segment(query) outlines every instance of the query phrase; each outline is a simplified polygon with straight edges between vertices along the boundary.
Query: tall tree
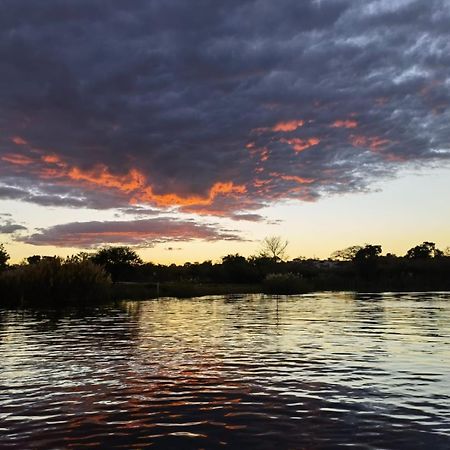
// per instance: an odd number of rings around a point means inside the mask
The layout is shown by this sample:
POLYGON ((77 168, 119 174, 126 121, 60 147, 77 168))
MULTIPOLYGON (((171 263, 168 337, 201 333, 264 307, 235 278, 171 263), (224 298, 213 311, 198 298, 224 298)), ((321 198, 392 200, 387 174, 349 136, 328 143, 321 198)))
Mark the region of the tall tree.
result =
POLYGON ((288 241, 283 240, 280 236, 269 236, 262 241, 261 248, 259 255, 261 257, 271 258, 278 261, 284 260, 287 256, 286 249, 288 245, 288 241))

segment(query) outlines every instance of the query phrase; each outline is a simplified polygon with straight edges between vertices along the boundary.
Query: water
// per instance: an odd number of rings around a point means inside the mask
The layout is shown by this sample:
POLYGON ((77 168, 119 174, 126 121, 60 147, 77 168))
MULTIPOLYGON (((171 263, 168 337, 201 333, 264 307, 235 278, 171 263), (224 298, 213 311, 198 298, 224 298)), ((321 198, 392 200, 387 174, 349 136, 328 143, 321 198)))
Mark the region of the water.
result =
POLYGON ((279 449, 375 448, 380 449, 450 449, 450 294, 398 294, 364 295, 328 294, 283 297, 277 302, 274 297, 254 296, 217 297, 187 300, 167 299, 143 302, 125 302, 119 306, 81 311, 0 311, 0 449, 50 448, 279 449))

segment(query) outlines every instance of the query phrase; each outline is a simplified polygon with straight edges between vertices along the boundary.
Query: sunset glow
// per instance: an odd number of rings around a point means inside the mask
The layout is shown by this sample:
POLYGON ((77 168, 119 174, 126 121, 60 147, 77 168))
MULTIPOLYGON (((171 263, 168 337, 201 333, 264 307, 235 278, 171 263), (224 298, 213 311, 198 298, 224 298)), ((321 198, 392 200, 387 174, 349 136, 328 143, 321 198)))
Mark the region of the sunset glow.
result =
POLYGON ((281 142, 284 142, 288 144, 292 147, 295 152, 301 152, 309 148, 317 145, 320 143, 320 139, 313 137, 314 138, 304 139, 297 138, 289 139, 282 139, 281 142))
POLYGON ((294 131, 301 127, 303 127, 305 122, 302 120, 290 120, 292 121, 280 122, 273 127, 272 130, 276 132, 282 131, 285 132, 289 132, 294 131))
POLYGON ((226 12, 216 5, 203 4, 198 16, 187 3, 155 1, 106 6, 91 2, 52 8, 48 2, 25 1, 0 5, 2 22, 0 132, 0 239, 15 261, 34 253, 66 254, 110 244, 131 245, 148 257, 160 261, 219 258, 229 252, 251 254, 266 235, 283 235, 290 243, 291 253, 326 256, 340 246, 374 240, 397 252, 416 239, 436 240, 444 248, 450 245, 448 209, 438 202, 446 196, 449 173, 450 82, 447 71, 448 16, 439 2, 394 2, 308 1, 282 5, 252 1, 227 5, 226 12), (355 224, 372 213, 358 199, 385 198, 377 204, 378 217, 355 229, 346 219, 355 216, 355 224), (417 229, 408 228, 403 221, 411 204, 427 211, 417 229), (429 186, 438 186, 428 199, 416 200, 429 186), (301 228, 312 235, 304 241, 296 234, 301 228), (392 232, 400 222, 406 227, 404 233, 392 232))

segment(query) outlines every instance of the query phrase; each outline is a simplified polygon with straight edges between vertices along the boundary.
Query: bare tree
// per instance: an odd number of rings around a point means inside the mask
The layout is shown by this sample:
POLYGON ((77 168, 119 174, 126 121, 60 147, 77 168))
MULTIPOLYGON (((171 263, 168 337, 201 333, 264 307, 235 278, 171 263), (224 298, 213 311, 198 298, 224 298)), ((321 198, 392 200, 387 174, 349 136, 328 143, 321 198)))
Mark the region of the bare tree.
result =
POLYGON ((286 250, 288 245, 288 241, 283 240, 280 236, 271 236, 264 238, 261 245, 261 249, 259 253, 259 257, 266 257, 271 258, 277 260, 282 260, 287 257, 286 250))

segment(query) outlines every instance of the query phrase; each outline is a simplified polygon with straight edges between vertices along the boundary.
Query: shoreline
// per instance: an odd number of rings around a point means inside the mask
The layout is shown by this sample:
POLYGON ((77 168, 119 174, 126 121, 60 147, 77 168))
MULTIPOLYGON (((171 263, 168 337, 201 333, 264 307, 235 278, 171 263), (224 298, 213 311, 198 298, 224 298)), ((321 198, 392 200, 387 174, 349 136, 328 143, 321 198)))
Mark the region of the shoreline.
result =
POLYGON ((240 284, 226 283, 222 284, 212 283, 182 283, 176 282, 160 284, 160 290, 158 295, 156 284, 152 283, 124 282, 117 282, 112 285, 112 300, 117 301, 121 301, 134 300, 138 301, 151 300, 163 298, 176 298, 183 299, 209 296, 259 294, 264 295, 281 295, 285 296, 294 295, 303 295, 323 293, 338 292, 354 293, 360 295, 373 295, 389 293, 398 294, 419 293, 450 294, 450 290, 429 289, 421 290, 413 289, 409 290, 381 289, 377 290, 373 289, 369 290, 363 289, 326 289, 298 290, 298 292, 283 293, 269 292, 266 291, 263 284, 240 284))

